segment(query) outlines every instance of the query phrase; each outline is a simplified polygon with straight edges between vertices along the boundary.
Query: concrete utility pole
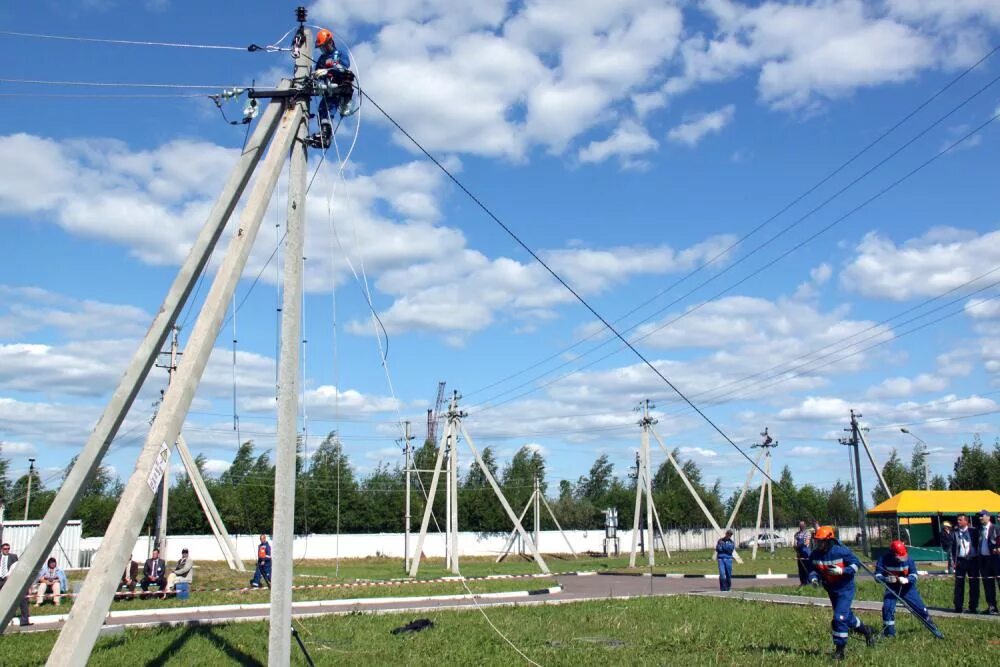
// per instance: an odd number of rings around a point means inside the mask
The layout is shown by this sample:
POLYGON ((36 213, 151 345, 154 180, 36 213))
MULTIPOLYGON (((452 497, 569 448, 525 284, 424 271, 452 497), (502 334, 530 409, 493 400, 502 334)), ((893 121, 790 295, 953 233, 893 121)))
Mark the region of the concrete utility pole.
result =
POLYGON ((744 484, 738 497, 730 517, 726 525, 727 530, 731 528, 738 514, 752 480, 759 468, 760 462, 764 454, 763 449, 754 460, 744 484))
POLYGON ((412 446, 413 437, 411 434, 411 422, 408 420, 404 422, 404 430, 403 445, 404 451, 405 485, 404 531, 404 571, 408 571, 410 563, 410 546, 411 514, 411 471, 413 467, 412 446))
MULTIPOLYGON (((541 571, 546 574, 550 572, 535 543, 524 529, 520 519, 513 511, 492 473, 486 465, 474 443, 462 424, 462 419, 468 414, 458 408, 460 393, 454 391, 447 417, 447 426, 441 437, 418 539, 411 560, 409 577, 416 577, 420 562, 430 520, 432 516, 434 503, 448 443, 450 438, 452 450, 456 449, 459 435, 461 435, 472 452, 476 461, 516 530, 531 552, 541 571)), ((454 535, 446 535, 446 543, 451 541, 451 550, 454 554, 457 571, 457 501, 454 505, 454 535)), ((454 462, 457 469, 457 457, 454 462)))
POLYGON ((860 460, 859 445, 861 429, 857 419, 863 416, 859 413, 855 413, 853 409, 849 412, 851 416, 850 429, 843 429, 851 434, 850 438, 840 438, 840 444, 854 448, 853 449, 855 489, 857 497, 859 526, 861 531, 861 546, 864 553, 869 554, 865 505, 860 460))
MULTIPOLYGON (((303 282, 302 274, 307 178, 307 154, 309 99, 296 100, 296 137, 291 149, 288 194, 279 367, 279 384, 277 426, 277 442, 272 533, 274 541, 272 568, 268 664, 272 667, 288 666, 290 662, 292 627, 292 582, 295 492, 300 376, 301 314, 303 282)), ((309 56, 310 31, 302 28, 303 45, 295 62, 295 80, 301 80, 310 76, 312 60, 309 56)))
POLYGON ((27 479, 26 497, 25 504, 24 520, 27 521, 28 519, 31 495, 32 483, 34 472, 34 468, 35 458, 29 458, 29 469, 27 479))
POLYGON ((252 134, 167 293, 150 327, 135 353, 104 411, 27 547, 21 555, 22 567, 14 568, 0 593, 1 631, 6 627, 31 583, 47 557, 100 465, 103 458, 162 348, 170 329, 174 325, 210 258, 222 233, 266 147, 277 129, 283 107, 282 103, 271 103, 265 111, 252 134))
POLYGON ((86 664, 111 603, 122 572, 130 558, 135 541, 162 477, 163 465, 177 439, 220 329, 228 306, 243 270, 284 163, 303 116, 301 106, 297 104, 283 113, 275 139, 258 175, 246 206, 195 324, 185 353, 186 361, 178 370, 152 426, 133 473, 123 493, 80 594, 46 663, 55 667, 86 664))
MULTIPOLYGON (((541 490, 538 475, 534 476, 534 490, 518 519, 522 523, 529 508, 533 508, 534 514, 534 536, 536 547, 539 545, 540 529, 541 505, 545 507, 564 540, 571 554, 576 558, 576 553, 541 490)), ((501 562, 510 553, 518 534, 515 528, 508 537, 503 549, 495 562, 501 562)))
POLYGON ((649 434, 652 426, 658 421, 650 416, 649 411, 656 407, 646 398, 637 409, 643 414, 638 424, 642 429, 640 452, 637 463, 636 496, 635 510, 633 520, 632 546, 629 567, 635 567, 640 527, 640 514, 642 507, 642 497, 646 497, 646 534, 644 542, 647 549, 647 558, 649 567, 653 567, 655 563, 655 547, 653 525, 653 503, 650 462, 649 434))
POLYGON ((753 445, 750 448, 761 448, 764 453, 764 478, 761 484, 755 530, 752 547, 752 560, 756 560, 764 499, 766 494, 768 501, 768 509, 769 529, 768 538, 769 550, 773 556, 775 548, 774 539, 773 488, 771 480, 771 449, 778 446, 778 442, 770 438, 767 427, 761 434, 763 439, 761 443, 753 445))
MULTIPOLYGON (((156 545, 162 555, 166 556, 166 551, 168 516, 169 474, 169 460, 165 464, 163 478, 158 492, 157 501, 158 510, 157 515, 156 545)), ((176 325, 172 327, 171 344, 169 355, 169 365, 156 364, 157 367, 166 369, 168 373, 168 387, 172 379, 177 366, 179 329, 176 325)))

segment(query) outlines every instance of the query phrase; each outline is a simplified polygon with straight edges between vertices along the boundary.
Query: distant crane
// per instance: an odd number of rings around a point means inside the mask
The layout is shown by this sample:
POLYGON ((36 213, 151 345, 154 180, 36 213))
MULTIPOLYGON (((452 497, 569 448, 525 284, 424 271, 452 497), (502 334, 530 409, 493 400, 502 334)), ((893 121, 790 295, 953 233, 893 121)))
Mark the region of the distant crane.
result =
POLYGON ((437 439, 436 434, 436 429, 443 405, 446 382, 441 380, 438 385, 438 390, 434 408, 427 410, 427 440, 436 444, 437 439))

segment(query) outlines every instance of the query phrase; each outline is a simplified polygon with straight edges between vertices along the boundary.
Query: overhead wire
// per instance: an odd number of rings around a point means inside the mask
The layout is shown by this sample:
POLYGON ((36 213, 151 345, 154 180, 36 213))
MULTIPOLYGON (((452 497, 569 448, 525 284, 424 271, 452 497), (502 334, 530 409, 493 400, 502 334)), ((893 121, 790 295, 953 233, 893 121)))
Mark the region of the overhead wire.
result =
MULTIPOLYGON (((1000 51, 1000 44, 992 49, 909 112, 873 140, 780 209, 757 225, 723 250, 715 254, 711 258, 651 297, 617 318, 614 322, 618 323, 670 291, 707 267, 725 257, 734 249, 829 181, 893 133, 909 120, 973 71, 1000 51)), ((494 382, 466 393, 466 398, 503 383, 550 361, 574 349, 583 343, 601 334, 602 330, 598 330, 536 363, 494 382)))
POLYGON ((254 45, 239 47, 241 46, 188 43, 97 38, 10 31, 2 30, 0 35, 50 40, 69 41, 134 46, 149 46, 200 49, 217 50, 226 50, 246 52, 260 51, 269 52, 289 51, 290 49, 277 46, 292 31, 286 32, 284 36, 272 44, 262 47, 254 45))
MULTIPOLYGON (((613 325, 605 318, 578 292, 573 288, 509 227, 504 223, 449 170, 425 148, 364 90, 360 89, 362 94, 385 116, 387 120, 409 140, 482 210, 522 248, 532 256, 538 263, 619 340, 694 411, 763 475, 770 480, 770 476, 703 411, 695 404, 672 382, 613 325)), ((980 131, 995 120, 1000 114, 996 114, 934 156, 864 201, 785 253, 788 254, 862 208, 881 197, 980 131)), ((973 97, 986 90, 987 86, 976 93, 973 97)), ((959 108, 972 99, 968 98, 959 108)), ((989 85, 1000 79, 996 77, 989 85)), ((944 118, 951 116, 951 111, 944 118)), ((911 144, 912 140, 903 146, 911 144)))
MULTIPOLYGON (((622 330, 623 334, 635 331, 642 324, 666 311, 706 285, 718 279, 807 219, 884 165, 893 158, 1000 81, 1000 74, 920 131, 895 150, 804 214, 735 262, 645 318, 622 330)), ((857 206, 766 262, 737 281, 674 317, 632 339, 633 343, 644 340, 681 320, 690 316, 705 306, 717 300, 803 247, 889 191, 932 162, 969 138, 991 122, 991 120, 941 151, 931 160, 892 184, 886 189, 867 199, 857 206)), ((524 387, 569 365, 614 342, 615 338, 609 338, 573 359, 564 362, 512 388, 499 393, 483 403, 488 403, 511 392, 524 387)), ((620 347, 611 353, 600 357, 597 362, 624 351, 625 347, 620 347)), ((516 395, 523 396, 553 383, 548 382, 532 390, 516 395)), ((590 367, 593 362, 584 365, 571 373, 590 367)), ((557 377, 557 381, 568 376, 568 374, 557 377)), ((480 410, 489 408, 480 406, 480 410)))
MULTIPOLYGON (((915 168, 877 192, 811 235, 754 272, 746 276, 736 283, 718 293, 709 300, 704 302, 631 340, 633 344, 646 339, 746 281, 770 265, 792 253, 831 228, 880 198, 944 155, 948 153, 975 135, 998 118, 1000 114, 993 116, 915 168)), ((479 413, 511 402, 560 381, 613 356, 626 349, 620 348, 587 363, 570 372, 502 401, 480 407, 479 413)))

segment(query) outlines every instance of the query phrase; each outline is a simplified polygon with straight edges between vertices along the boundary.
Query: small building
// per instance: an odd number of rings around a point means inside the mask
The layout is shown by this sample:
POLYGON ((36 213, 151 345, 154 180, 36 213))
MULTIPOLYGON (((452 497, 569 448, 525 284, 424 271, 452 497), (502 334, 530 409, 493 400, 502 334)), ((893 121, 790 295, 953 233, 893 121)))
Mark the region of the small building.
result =
MULTIPOLYGON (((61 568, 72 569, 80 567, 80 551, 82 535, 82 524, 80 519, 67 521, 60 535, 49 554, 49 557, 55 557, 61 568)), ((22 555, 41 523, 41 520, 23 520, 0 522, 0 539, 11 544, 11 552, 22 555)))
POLYGON ((995 515, 1000 513, 1000 495, 991 491, 927 491, 910 490, 900 492, 867 512, 872 557, 876 558, 886 551, 890 542, 895 539, 901 539, 907 544, 910 555, 916 561, 945 561, 946 556, 940 546, 940 540, 943 522, 948 521, 955 527, 957 515, 966 514, 972 522, 973 515, 984 509, 995 515))

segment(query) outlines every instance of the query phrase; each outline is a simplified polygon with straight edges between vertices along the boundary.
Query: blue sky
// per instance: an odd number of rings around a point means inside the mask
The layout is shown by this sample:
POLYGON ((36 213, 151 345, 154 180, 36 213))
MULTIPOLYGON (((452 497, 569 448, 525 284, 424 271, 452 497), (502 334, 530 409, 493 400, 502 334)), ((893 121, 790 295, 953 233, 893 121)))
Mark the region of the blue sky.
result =
MULTIPOLYGON (((610 320, 651 301, 621 322, 644 353, 741 445, 751 445, 765 425, 781 443, 774 465, 789 464, 797 480, 826 485, 848 477, 843 449, 836 444, 851 407, 863 412, 878 459, 898 447, 907 459, 915 441, 898 432, 902 423, 932 446, 932 471, 946 474, 958 448, 978 431, 992 442, 997 428, 1000 312, 995 297, 1000 264, 996 209, 998 123, 990 125, 906 182, 780 260, 776 259, 1000 111, 1000 86, 989 87, 894 158, 768 245, 755 250, 993 80, 1000 70, 1000 54, 982 64, 816 192, 736 247, 726 249, 829 173, 1000 43, 1000 11, 992 0, 737 2, 619 2, 402 0, 392 3, 323 0, 311 6, 312 21, 329 27, 353 53, 360 84, 610 320)), ((639 441, 632 407, 647 396, 658 405, 660 435, 729 489, 742 483, 747 464, 629 353, 619 351, 582 308, 372 108, 364 107, 337 134, 342 152, 359 136, 340 183, 333 152, 319 170, 307 208, 306 415, 311 442, 336 428, 359 469, 400 461, 396 420, 410 418, 419 437, 439 379, 464 393, 470 433, 505 458, 526 443, 545 450, 551 481, 578 478, 602 452, 624 473, 639 441), (365 272, 389 339, 390 390, 364 300, 347 261, 365 272)), ((0 272, 0 440, 19 471, 33 455, 49 476, 78 451, 142 335, 243 142, 243 130, 224 124, 204 89, 1 84, 0 108, 0 221, 6 241, 0 272)), ((0 79, 215 86, 275 83, 291 67, 287 53, 106 44, 0 35, 0 79)), ((292 27, 293 4, 216 2, 212 13, 189 1, 6 4, 0 11, 0 30, 65 36, 240 46, 271 43, 292 27)), ((273 447, 276 263, 269 263, 283 206, 283 181, 238 291, 236 399, 242 434, 263 449, 273 447)), ((234 456, 232 328, 226 325, 184 431, 217 475, 234 456)), ((153 372, 107 460, 123 478, 130 473, 165 372, 153 372)))

